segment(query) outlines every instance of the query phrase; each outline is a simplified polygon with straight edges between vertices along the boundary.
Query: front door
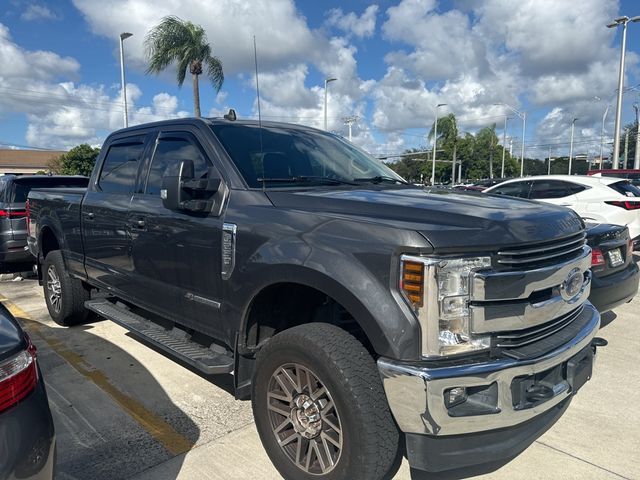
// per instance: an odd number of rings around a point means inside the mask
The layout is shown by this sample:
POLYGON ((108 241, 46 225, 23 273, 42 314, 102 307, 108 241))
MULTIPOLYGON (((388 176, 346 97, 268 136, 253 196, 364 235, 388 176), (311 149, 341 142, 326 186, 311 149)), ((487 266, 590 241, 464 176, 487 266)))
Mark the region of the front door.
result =
POLYGON ((219 315, 221 279, 220 270, 221 254, 222 217, 183 211, 172 211, 164 208, 160 194, 163 176, 169 166, 185 160, 193 160, 195 178, 203 178, 211 166, 210 156, 196 136, 196 132, 182 131, 162 131, 157 140, 144 188, 134 196, 129 213, 135 276, 134 287, 136 296, 144 306, 183 325, 214 336, 220 334, 219 315))

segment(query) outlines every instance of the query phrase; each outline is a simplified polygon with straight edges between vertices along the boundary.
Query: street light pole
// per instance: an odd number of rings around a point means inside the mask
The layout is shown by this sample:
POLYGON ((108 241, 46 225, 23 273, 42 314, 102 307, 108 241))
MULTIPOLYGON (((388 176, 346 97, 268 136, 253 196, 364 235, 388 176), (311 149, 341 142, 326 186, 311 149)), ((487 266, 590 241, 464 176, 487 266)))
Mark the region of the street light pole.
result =
POLYGON ((326 131, 328 130, 327 121, 327 84, 331 82, 337 80, 337 78, 326 78, 324 81, 324 130, 326 131))
POLYGON ((126 86, 125 76, 124 55, 124 51, 123 44, 124 40, 132 36, 134 34, 126 32, 124 32, 119 35, 120 56, 121 82, 122 96, 124 112, 123 111, 124 127, 127 128, 128 126, 128 111, 127 107, 126 86))
POLYGON ((503 150, 502 154, 501 173, 501 178, 504 178, 505 170, 505 163, 506 145, 506 141, 507 123, 508 117, 506 114, 504 120, 503 141, 503 150))
POLYGON ((520 177, 523 177, 524 175, 525 143, 525 139, 526 117, 526 112, 523 112, 522 115, 523 124, 522 133, 521 159, 521 164, 520 177))
POLYGON ((619 72, 616 108, 613 155, 612 164, 613 169, 619 169, 619 159, 618 161, 620 142, 620 131, 622 108, 622 103, 624 78, 626 47, 627 27, 628 21, 635 22, 640 21, 640 16, 637 16, 630 18, 626 16, 616 18, 613 22, 607 24, 607 28, 615 28, 621 25, 623 26, 619 72))
POLYGON ((432 187, 435 183, 435 175, 436 157, 437 135, 438 113, 438 108, 447 104, 441 103, 436 105, 435 112, 434 132, 433 145, 432 165, 431 182, 432 187))
POLYGON ((522 137, 521 156, 521 160, 520 177, 524 177, 524 165, 525 143, 526 119, 526 112, 521 112, 515 108, 505 103, 497 103, 493 105, 500 105, 505 107, 509 109, 514 113, 520 118, 522 119, 522 137))
POLYGON ((610 104, 608 104, 604 112, 602 119, 601 137, 600 154, 600 167, 602 170, 603 166, 603 161, 604 141, 605 125, 606 119, 610 106, 610 104))
POLYGON ((634 102, 634 107, 636 115, 636 142, 635 151, 634 162, 633 169, 640 169, 640 134, 639 111, 639 104, 634 102))
POLYGON ((569 159, 569 163, 568 174, 571 175, 572 165, 573 150, 574 132, 574 126, 577 119, 578 118, 574 118, 572 119, 571 128, 570 148, 569 159))

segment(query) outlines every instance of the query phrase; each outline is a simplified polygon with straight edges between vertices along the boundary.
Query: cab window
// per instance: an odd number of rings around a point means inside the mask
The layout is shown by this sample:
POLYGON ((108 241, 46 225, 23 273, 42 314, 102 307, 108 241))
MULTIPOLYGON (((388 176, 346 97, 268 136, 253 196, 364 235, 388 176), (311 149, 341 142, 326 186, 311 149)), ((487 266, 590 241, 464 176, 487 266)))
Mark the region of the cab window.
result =
POLYGON ((145 193, 152 195, 160 195, 160 191, 162 186, 162 179, 170 167, 176 168, 182 160, 192 160, 194 164, 194 178, 201 178, 205 175, 211 165, 204 153, 197 140, 192 134, 184 132, 174 133, 168 132, 163 134, 158 141, 149 171, 145 193))
POLYGON ((143 141, 127 141, 125 142, 119 142, 111 145, 105 157, 98 182, 98 186, 102 192, 106 193, 121 194, 129 194, 133 192, 134 186, 137 178, 138 166, 144 149, 144 145, 143 141))

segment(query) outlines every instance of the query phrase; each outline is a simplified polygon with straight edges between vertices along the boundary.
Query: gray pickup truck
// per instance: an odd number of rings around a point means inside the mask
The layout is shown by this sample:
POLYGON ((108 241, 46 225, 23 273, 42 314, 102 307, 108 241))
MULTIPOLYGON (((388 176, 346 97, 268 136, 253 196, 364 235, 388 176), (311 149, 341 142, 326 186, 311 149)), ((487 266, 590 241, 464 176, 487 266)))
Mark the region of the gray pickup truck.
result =
POLYGON ((33 190, 29 196, 29 245, 37 260, 50 316, 62 326, 87 321, 95 314, 113 320, 179 360, 207 374, 233 373, 237 398, 251 398, 258 432, 271 461, 286 479, 388 479, 403 452, 413 468, 434 472, 478 466, 515 457, 562 416, 573 396, 592 375, 601 317, 589 302, 591 256, 581 219, 568 209, 503 197, 414 187, 341 137, 308 127, 230 119, 185 119, 142 125, 115 132, 105 141, 87 189, 33 190))

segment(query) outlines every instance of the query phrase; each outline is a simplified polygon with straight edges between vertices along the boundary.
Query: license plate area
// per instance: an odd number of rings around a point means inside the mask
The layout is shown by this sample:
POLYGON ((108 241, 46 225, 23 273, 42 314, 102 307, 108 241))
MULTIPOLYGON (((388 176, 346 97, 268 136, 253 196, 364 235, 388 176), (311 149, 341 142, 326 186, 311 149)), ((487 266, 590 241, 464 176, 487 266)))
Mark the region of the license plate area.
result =
POLYGON ((624 259, 621 252, 620 248, 614 248, 616 249, 609 250, 607 253, 608 258, 610 266, 613 268, 617 267, 624 264, 624 259))
POLYGON ((533 375, 515 377, 511 383, 512 405, 515 410, 522 410, 532 408, 545 402, 560 394, 568 391, 574 394, 591 378, 593 363, 593 348, 589 345, 564 363, 533 375))
POLYGON ((576 394, 581 387, 590 379, 592 375, 594 353, 594 349, 590 344, 569 360, 566 364, 566 377, 571 387, 573 394, 576 394))

